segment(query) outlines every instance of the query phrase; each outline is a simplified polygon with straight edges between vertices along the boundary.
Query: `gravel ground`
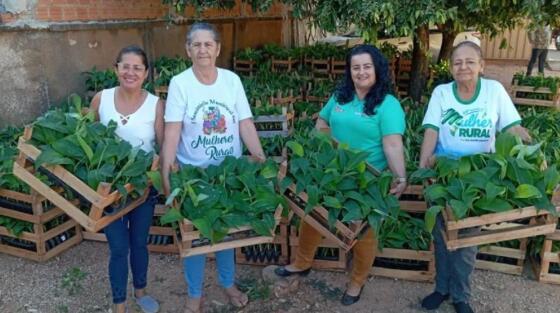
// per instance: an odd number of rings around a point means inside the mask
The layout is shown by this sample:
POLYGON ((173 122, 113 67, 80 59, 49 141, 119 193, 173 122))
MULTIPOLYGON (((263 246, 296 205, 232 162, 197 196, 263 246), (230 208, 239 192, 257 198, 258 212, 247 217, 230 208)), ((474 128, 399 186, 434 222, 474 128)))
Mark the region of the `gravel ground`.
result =
MULTIPOLYGON (((6 255, 0 253, 0 313, 30 312, 43 313, 81 313, 110 312, 111 297, 107 275, 108 250, 105 243, 85 242, 45 264, 40 264, 6 255)), ((342 307, 338 301, 343 292, 347 274, 341 273, 313 271, 309 276, 300 281, 284 282, 285 288, 278 287, 283 283, 268 284, 261 280, 263 269, 259 267, 238 265, 237 278, 250 289, 250 295, 253 299, 244 310, 235 310, 227 304, 226 297, 216 284, 214 263, 209 261, 207 270, 205 312, 215 313, 224 312, 265 312, 269 313, 308 312, 351 312, 355 313, 370 312, 424 312, 419 307, 419 300, 434 288, 429 284, 379 278, 371 278, 364 288, 361 301, 350 307, 342 307)), ((527 267, 525 274, 521 277, 479 270, 473 276, 473 305, 477 313, 535 312, 544 313, 560 312, 560 286, 536 283, 527 267)), ((161 302, 161 313, 180 312, 186 296, 181 264, 178 256, 151 254, 148 291, 161 302)), ((450 304, 444 304, 438 312, 455 312, 450 304)), ((130 302, 131 312, 140 312, 130 302)))

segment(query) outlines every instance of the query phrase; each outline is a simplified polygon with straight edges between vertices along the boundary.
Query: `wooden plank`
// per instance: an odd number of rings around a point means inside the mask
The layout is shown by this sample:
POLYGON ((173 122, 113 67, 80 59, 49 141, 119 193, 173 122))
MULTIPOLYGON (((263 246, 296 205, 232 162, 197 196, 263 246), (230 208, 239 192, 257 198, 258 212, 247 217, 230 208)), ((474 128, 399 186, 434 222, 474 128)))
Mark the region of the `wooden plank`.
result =
POLYGON ((428 261, 434 261, 434 255, 433 251, 423 251, 419 250, 419 251, 414 250, 402 249, 385 248, 375 256, 377 257, 388 258, 403 259, 409 260, 428 261))
POLYGON ((447 249, 454 250, 460 248, 492 243, 536 236, 539 235, 545 235, 553 232, 556 226, 555 224, 544 224, 546 225, 526 226, 517 227, 507 230, 498 230, 485 232, 478 235, 457 239, 448 239, 446 234, 443 239, 446 240, 447 249))
MULTIPOLYGON (((93 190, 90 187, 61 166, 59 164, 54 166, 43 166, 44 170, 45 169, 58 178, 63 181, 70 187, 78 192, 90 202, 95 205, 100 206, 102 205, 105 199, 101 197, 93 190)), ((40 150, 35 147, 31 145, 26 143, 21 137, 18 146, 18 150, 23 153, 34 161, 35 161, 41 152, 40 150)))
MULTIPOLYGON (((453 217, 446 224, 446 229, 451 230, 457 230, 467 228, 471 228, 491 224, 505 222, 509 222, 514 220, 546 215, 551 214, 545 210, 539 210, 533 206, 521 208, 499 213, 491 213, 476 217, 470 217, 456 221, 453 217)), ((449 216, 454 216, 450 208, 445 208, 449 216)))
POLYGON ((107 242, 107 238, 105 234, 103 233, 98 233, 87 231, 83 231, 83 239, 86 240, 90 241, 107 242))
POLYGON ((389 278, 394 278, 404 280, 424 282, 430 282, 434 280, 435 274, 429 271, 413 271, 407 270, 391 269, 379 267, 372 267, 370 274, 377 276, 389 278))
POLYGON ((499 263, 490 261, 482 260, 476 260, 475 266, 477 269, 481 269, 509 274, 516 275, 521 275, 523 271, 523 267, 515 265, 499 263))
POLYGON ((26 194, 6 189, 4 189, 0 188, 0 197, 3 197, 16 200, 22 202, 31 204, 33 202, 34 196, 30 194, 26 194))
POLYGON ((478 252, 483 254, 487 254, 497 256, 505 257, 515 259, 525 259, 526 251, 527 250, 514 249, 505 247, 495 246, 484 246, 479 248, 478 252))
POLYGON ((270 243, 273 241, 273 237, 258 236, 249 238, 218 243, 217 244, 185 249, 185 248, 181 249, 180 253, 181 257, 187 257, 195 255, 206 254, 211 252, 215 252, 223 250, 232 249, 241 247, 265 243, 270 243))

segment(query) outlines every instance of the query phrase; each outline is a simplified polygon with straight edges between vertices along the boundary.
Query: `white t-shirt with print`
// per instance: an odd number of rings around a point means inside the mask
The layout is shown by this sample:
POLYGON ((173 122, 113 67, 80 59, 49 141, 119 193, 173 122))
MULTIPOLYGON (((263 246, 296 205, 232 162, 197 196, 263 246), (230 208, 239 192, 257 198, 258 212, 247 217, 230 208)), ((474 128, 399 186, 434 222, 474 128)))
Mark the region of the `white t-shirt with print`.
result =
POLYGON ((211 85, 202 84, 195 76, 193 70, 190 68, 180 74, 172 78, 169 87, 165 112, 165 122, 183 122, 181 137, 177 152, 177 158, 180 163, 203 167, 213 164, 218 164, 227 156, 239 157, 242 153, 242 149, 239 131, 239 121, 253 117, 240 79, 235 73, 218 67, 218 75, 216 81, 211 85))
POLYGON ((423 122, 424 127, 439 130, 435 154, 455 158, 480 153, 494 152, 496 132, 505 130, 511 126, 520 124, 521 119, 515 107, 503 86, 495 80, 480 78, 473 98, 468 102, 459 100, 456 90, 456 83, 454 82, 437 86, 433 92, 423 122))

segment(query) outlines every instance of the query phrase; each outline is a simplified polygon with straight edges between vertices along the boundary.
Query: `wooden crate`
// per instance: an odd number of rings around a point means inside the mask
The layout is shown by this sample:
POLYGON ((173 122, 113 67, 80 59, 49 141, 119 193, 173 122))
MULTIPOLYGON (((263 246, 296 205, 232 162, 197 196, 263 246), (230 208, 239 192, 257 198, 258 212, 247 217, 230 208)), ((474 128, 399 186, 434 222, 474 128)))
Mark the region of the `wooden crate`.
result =
POLYGON ((549 88, 545 87, 535 88, 531 86, 524 86, 518 85, 517 79, 516 81, 515 79, 510 89, 511 98, 514 104, 519 105, 543 106, 548 107, 553 107, 560 110, 560 94, 554 94, 549 88), (551 95, 552 100, 534 99, 526 96, 531 95, 540 95, 538 94, 551 95))
MULTIPOLYGON (((124 208, 115 213, 110 215, 104 214, 106 208, 118 203, 121 198, 121 194, 116 190, 111 192, 111 185, 106 183, 101 183, 96 191, 92 189, 69 171, 59 165, 49 166, 41 166, 39 170, 49 177, 52 182, 70 188, 78 195, 81 200, 91 204, 89 208, 89 214, 84 213, 80 208, 80 206, 64 198, 51 187, 45 184, 31 173, 33 167, 33 163, 42 151, 27 142, 32 137, 32 127, 26 127, 24 134, 19 140, 18 147, 20 153, 13 169, 15 175, 62 210, 78 223, 88 230, 93 232, 97 232, 115 220, 126 214, 141 204, 145 202, 149 192, 149 189, 144 190, 141 196, 126 203, 124 208)), ((125 186, 129 193, 135 189, 130 183, 125 186)), ((157 158, 154 158, 152 169, 157 168, 157 158)))
POLYGON ((528 238, 524 238, 520 240, 520 244, 518 248, 501 247, 496 245, 488 245, 479 247, 475 267, 477 269, 481 269, 515 275, 522 275, 523 270, 526 257, 528 238))
POLYGON ((274 235, 281 219, 282 210, 283 210, 282 206, 277 206, 275 213, 276 227, 271 230, 271 236, 261 236, 253 232, 251 226, 246 226, 230 230, 229 234, 232 238, 212 245, 207 239, 201 238, 200 233, 189 220, 185 219, 179 224, 180 236, 180 240, 178 243, 181 257, 187 257, 195 255, 206 254, 227 249, 231 249, 260 244, 272 243, 274 240, 274 235))
POLYGON ((236 264, 257 265, 261 266, 276 265, 284 265, 288 264, 289 258, 288 233, 288 225, 283 218, 278 226, 278 230, 272 242, 250 246, 241 247, 235 249, 236 253, 236 264))
POLYGON ((533 268, 535 272, 536 277, 539 282, 555 284, 560 284, 560 271, 556 272, 551 272, 551 265, 555 265, 556 267, 560 268, 560 252, 552 252, 552 247, 553 241, 560 241, 560 229, 556 229, 555 232, 546 236, 543 245, 540 256, 540 260, 533 260, 533 268))
MULTIPOLYGON (((445 222, 445 231, 443 231, 443 237, 446 242, 447 248, 451 250, 466 247, 524 238, 540 235, 546 235, 554 232, 558 218, 554 216, 545 210, 539 210, 533 206, 497 213, 487 214, 476 217, 470 217, 460 220, 456 220, 449 206, 441 212, 445 222), (476 227, 484 227, 481 231, 473 234, 459 234, 460 229, 461 230, 476 227), (531 223, 526 224, 520 222, 531 218, 531 223)), ((553 197, 553 203, 558 206, 560 203, 557 198, 560 196, 560 189, 557 188, 553 197)))
POLYGON ((336 60, 332 57, 331 60, 330 71, 331 77, 339 77, 345 74, 346 65, 346 61, 344 60, 336 60))
POLYGON ((290 58, 286 60, 280 59, 275 59, 273 56, 271 59, 271 68, 272 72, 291 72, 296 70, 296 66, 299 62, 299 60, 290 58))
POLYGON ((330 72, 331 60, 329 59, 316 59, 313 58, 309 59, 305 59, 305 64, 309 66, 311 70, 313 78, 325 78, 330 79, 331 74, 330 72))
MULTIPOLYGON (((154 222, 149 230, 148 239, 148 251, 156 253, 161 253, 178 254, 179 252, 178 240, 176 230, 171 226, 159 226, 155 225, 155 218, 157 218, 164 215, 166 210, 164 205, 156 205, 154 213, 154 222)), ((96 233, 85 230, 82 231, 84 240, 103 242, 107 242, 107 236, 101 231, 96 233)))
POLYGON ((425 282, 432 282, 435 277, 435 263, 434 246, 432 242, 428 251, 420 251, 405 249, 384 248, 383 251, 378 252, 370 273, 375 276, 425 282))
POLYGON ((234 72, 235 72, 239 74, 245 74, 252 75, 256 70, 256 62, 252 60, 238 60, 235 56, 233 62, 233 66, 234 72))
POLYGON ((404 97, 408 95, 408 90, 410 82, 412 66, 412 60, 410 59, 399 58, 397 69, 395 78, 396 91, 399 97, 404 97))
MULTIPOLYGON (((367 222, 351 223, 344 223, 338 220, 335 224, 335 229, 331 230, 328 224, 328 210, 321 206, 317 206, 307 215, 304 210, 308 197, 304 191, 296 195, 296 188, 294 183, 284 191, 284 196, 291 210, 303 220, 310 225, 328 239, 335 243, 346 251, 348 251, 356 244, 358 236, 366 231, 368 227, 367 222)), ((287 162, 283 162, 280 167, 279 178, 285 177, 287 170, 287 162)))
POLYGON ((155 95, 159 97, 159 98, 166 99, 168 92, 168 86, 158 86, 154 88, 155 95))
POLYGON ((423 196, 423 189, 424 189, 422 185, 409 185, 403 193, 399 199, 399 202, 401 210, 412 213, 422 213, 426 212, 427 208, 426 202, 423 196))
POLYGON ((259 137, 272 137, 277 136, 288 137, 293 131, 293 111, 290 112, 286 106, 282 106, 282 115, 264 115, 258 116, 254 118, 254 122, 257 133, 259 137))
POLYGON ((33 223, 33 232, 23 232, 17 237, 12 234, 6 227, 0 227, 0 251, 14 256, 29 259, 38 262, 44 262, 58 255, 76 245, 82 241, 82 234, 79 225, 67 216, 64 212, 47 201, 44 197, 33 191, 29 194, 25 194, 4 189, 0 189, 0 197, 2 200, 0 204, 0 216, 4 216, 23 221, 33 223), (61 219, 60 224, 50 229, 45 229, 46 225, 56 219, 61 219))
MULTIPOLYGON (((313 269, 336 271, 344 271, 347 269, 351 254, 343 249, 336 242, 324 237, 318 247, 318 250, 313 261, 312 266, 313 269), (323 256, 321 250, 325 251, 327 249, 334 252, 334 256, 323 256)), ((295 260, 299 243, 298 229, 294 226, 290 226, 289 237, 290 263, 293 263, 295 260)))

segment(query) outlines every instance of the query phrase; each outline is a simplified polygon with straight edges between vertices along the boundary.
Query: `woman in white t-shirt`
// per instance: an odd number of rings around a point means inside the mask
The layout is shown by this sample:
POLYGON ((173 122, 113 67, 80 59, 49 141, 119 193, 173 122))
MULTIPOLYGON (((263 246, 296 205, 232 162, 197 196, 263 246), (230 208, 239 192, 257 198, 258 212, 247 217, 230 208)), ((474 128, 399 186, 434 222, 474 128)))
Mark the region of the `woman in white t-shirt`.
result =
MULTIPOLYGON (((147 152, 154 151, 156 142, 160 147, 163 141, 163 104, 160 99, 141 88, 148 75, 149 66, 146 54, 140 47, 134 45, 123 48, 119 53, 116 61, 115 68, 119 83, 118 87, 103 90, 95 95, 91 103, 91 108, 95 113, 98 120, 106 125, 111 121, 117 122, 116 134, 128 142, 134 147, 138 147, 147 152)), ((144 313, 154 313, 158 311, 159 305, 152 297, 146 294, 148 260, 147 239, 150 226, 152 221, 156 199, 156 194, 152 192, 144 204, 109 225, 104 229, 110 248, 109 275, 114 305, 113 312, 122 313, 127 311, 126 305, 127 287, 129 271, 128 266, 130 253, 130 266, 132 271, 134 291, 133 297, 144 313)))
MULTIPOLYGON (((241 139, 252 155, 262 159, 265 157, 252 120, 252 114, 239 76, 228 70, 216 67, 216 59, 220 52, 220 37, 214 26, 206 23, 194 23, 187 34, 186 51, 193 63, 192 67, 172 78, 169 88, 165 113, 165 137, 162 152, 162 177, 164 190, 169 195, 169 171, 176 159, 181 164, 189 164, 201 167, 220 163, 227 156, 241 157, 242 152, 241 139)), ((188 300, 185 312, 200 312, 200 307, 204 278, 205 254, 184 258, 184 272, 188 287, 188 300)), ((235 268, 234 249, 215 252, 219 281, 234 306, 241 307, 247 304, 247 295, 238 290, 234 283, 235 268)))
MULTIPOLYGON (((530 137, 524 128, 520 126, 521 118, 504 88, 499 82, 481 77, 484 64, 480 47, 471 41, 464 41, 454 48, 451 58, 451 70, 454 82, 437 86, 433 91, 423 123, 425 129, 420 158, 420 168, 433 167, 436 155, 454 158, 480 153, 486 153, 495 151, 495 140, 496 132, 508 131, 520 136, 524 141, 529 141, 530 137)), ((461 313, 474 312, 468 303, 470 296, 470 275, 473 271, 477 251, 476 247, 461 248, 454 251, 448 251, 441 234, 444 227, 442 219, 439 215, 433 233, 435 247, 436 269, 436 282, 435 291, 422 300, 422 307, 429 310, 436 310, 441 303, 451 297, 456 312, 461 313)))

